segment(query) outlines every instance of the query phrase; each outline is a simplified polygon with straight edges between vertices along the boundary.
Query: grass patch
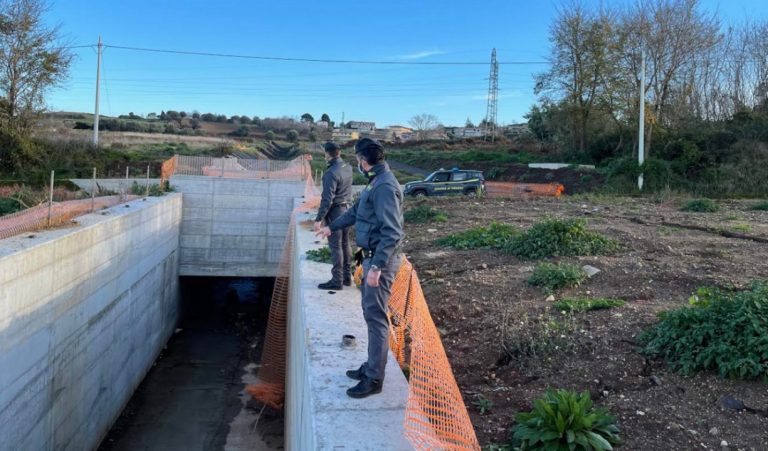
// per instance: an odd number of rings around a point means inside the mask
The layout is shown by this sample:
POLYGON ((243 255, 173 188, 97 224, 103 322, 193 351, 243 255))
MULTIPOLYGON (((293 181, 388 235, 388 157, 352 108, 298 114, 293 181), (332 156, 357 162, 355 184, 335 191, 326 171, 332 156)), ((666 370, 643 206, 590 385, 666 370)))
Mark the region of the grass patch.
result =
POLYGON ((448 217, 446 213, 442 211, 433 208, 428 205, 422 204, 410 209, 404 213, 404 221, 411 223, 443 222, 447 221, 448 217))
POLYGON ((452 234, 437 240, 437 244, 452 247, 456 249, 502 248, 508 244, 512 238, 520 233, 514 226, 507 224, 493 222, 487 227, 478 227, 467 230, 463 232, 452 234))
POLYGON ((768 201, 764 201, 753 205, 750 208, 750 210, 759 211, 768 211, 768 201))
POLYGON ((768 383, 768 313, 768 281, 754 282, 749 290, 734 292, 711 288, 701 288, 689 300, 690 306, 662 313, 660 322, 641 334, 639 338, 643 344, 642 353, 653 358, 663 358, 672 369, 687 375, 700 371, 715 371, 722 377, 745 379, 762 379, 768 383))
POLYGON ((556 301, 553 305, 558 311, 573 312, 583 312, 602 309, 608 309, 625 305, 625 301, 619 299, 601 298, 590 299, 588 298, 568 298, 556 301))
POLYGON ((685 212, 689 212, 710 213, 717 212, 720 208, 718 204, 713 200, 704 198, 705 199, 695 199, 688 202, 681 207, 680 210, 685 212))
POLYGON ((0 198, 0 216, 13 213, 20 211, 24 209, 23 205, 16 199, 12 198, 2 197, 4 198, 0 198))
POLYGON ((751 231, 752 229, 751 225, 746 223, 741 223, 737 224, 734 224, 731 229, 737 232, 747 233, 751 231))
POLYGON ((306 252, 307 260, 323 263, 331 263, 331 254, 330 249, 327 245, 323 247, 315 250, 309 250, 306 252))
POLYGON ((140 185, 140 184, 134 181, 129 191, 129 194, 140 196, 148 195, 151 196, 163 196, 167 192, 173 191, 173 188, 169 186, 163 187, 158 184, 150 184, 148 190, 145 184, 140 185))
POLYGON ((563 288, 569 288, 578 286, 589 276, 577 265, 565 263, 554 264, 545 262, 536 265, 533 274, 528 280, 528 284, 542 287, 548 292, 563 288))
POLYGON ((515 418, 517 423, 513 430, 513 443, 515 449, 528 450, 591 450, 600 451, 613 449, 613 445, 619 444, 619 430, 616 424, 616 418, 603 409, 594 409, 589 392, 586 391, 580 394, 567 390, 555 390, 548 389, 543 396, 535 400, 531 411, 518 413, 515 418))
POLYGON ((595 232, 587 230, 586 221, 579 219, 547 219, 536 224, 524 233, 518 235, 509 242, 505 249, 518 257, 526 259, 537 259, 555 256, 588 256, 608 254, 619 250, 619 244, 614 240, 605 237, 595 232))

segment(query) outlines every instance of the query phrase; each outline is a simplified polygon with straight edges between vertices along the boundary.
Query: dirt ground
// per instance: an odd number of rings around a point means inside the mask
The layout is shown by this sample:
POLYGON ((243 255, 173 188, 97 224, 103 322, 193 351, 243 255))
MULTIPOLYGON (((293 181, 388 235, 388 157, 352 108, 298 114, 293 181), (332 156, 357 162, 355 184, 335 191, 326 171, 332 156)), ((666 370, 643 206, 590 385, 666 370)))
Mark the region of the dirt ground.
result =
POLYGON ((727 202, 719 213, 681 213, 675 200, 659 204, 640 199, 591 197, 531 200, 442 198, 428 201, 449 216, 447 223, 407 224, 405 252, 419 272, 424 292, 482 446, 508 442, 516 413, 531 408, 533 400, 550 387, 590 392, 596 406, 605 407, 618 418, 624 450, 674 450, 719 449, 727 441, 727 449, 768 450, 768 384, 760 381, 724 380, 711 373, 686 378, 667 369, 662 361, 647 361, 638 351, 637 334, 657 321, 657 312, 685 306, 690 295, 700 286, 745 287, 753 280, 768 278, 768 212, 748 211, 749 202, 727 202), (602 271, 579 287, 555 292, 555 298, 574 296, 619 298, 628 302, 622 307, 567 316, 548 307, 552 303, 540 289, 526 284, 536 262, 522 260, 499 251, 486 249, 459 251, 439 246, 433 241, 448 234, 497 221, 525 228, 546 216, 587 219, 590 228, 619 241, 625 249, 612 256, 561 258, 567 262, 592 265, 602 271), (509 340, 525 340, 526 328, 538 317, 566 325, 557 344, 533 357, 506 359, 500 342, 505 333, 509 340), (723 406, 723 398, 729 396, 756 410, 730 410, 723 406), (494 404, 483 416, 474 402, 480 395, 494 404))

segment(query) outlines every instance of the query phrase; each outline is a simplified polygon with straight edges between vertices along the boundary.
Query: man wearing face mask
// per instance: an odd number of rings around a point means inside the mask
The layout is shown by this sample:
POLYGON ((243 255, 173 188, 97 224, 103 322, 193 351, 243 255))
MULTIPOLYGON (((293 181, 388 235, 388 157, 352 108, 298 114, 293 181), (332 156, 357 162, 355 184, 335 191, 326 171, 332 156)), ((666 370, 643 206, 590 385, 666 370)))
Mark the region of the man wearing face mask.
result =
POLYGON ((389 326, 387 307, 393 282, 401 263, 401 244, 404 237, 402 204, 403 196, 399 183, 384 160, 384 150, 380 143, 367 137, 356 142, 355 150, 359 171, 370 180, 356 204, 342 216, 319 230, 317 235, 328 236, 337 231, 354 224, 357 245, 363 249, 364 258, 363 262, 362 307, 368 331, 368 359, 359 369, 347 371, 347 376, 360 382, 346 391, 348 395, 355 398, 361 398, 381 392, 388 352, 389 326))
MULTIPOLYGON (((315 232, 319 231, 324 224, 329 224, 344 214, 351 205, 352 195, 352 167, 340 158, 340 148, 334 142, 328 142, 324 145, 325 159, 329 169, 324 173, 322 181, 323 187, 320 205, 315 219, 314 228, 315 232)), ((351 254, 349 239, 349 228, 342 228, 331 233, 328 237, 332 266, 332 278, 328 281, 317 286, 321 289, 339 290, 346 286, 351 286, 352 275, 351 254)))

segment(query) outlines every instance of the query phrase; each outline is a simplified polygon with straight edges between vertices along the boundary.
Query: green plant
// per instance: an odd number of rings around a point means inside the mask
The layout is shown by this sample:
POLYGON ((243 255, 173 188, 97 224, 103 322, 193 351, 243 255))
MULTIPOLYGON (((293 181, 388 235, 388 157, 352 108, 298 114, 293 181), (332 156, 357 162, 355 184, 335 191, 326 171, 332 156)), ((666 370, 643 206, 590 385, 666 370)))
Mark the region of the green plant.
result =
POLYGON ((554 390, 548 389, 542 397, 535 400, 533 410, 516 414, 517 424, 513 430, 513 442, 521 450, 586 451, 612 450, 614 445, 619 443, 619 430, 616 424, 616 418, 612 416, 604 409, 594 409, 588 391, 578 394, 568 390, 554 390))
POLYGON ((490 443, 482 448, 482 451, 514 451, 513 445, 509 444, 504 444, 490 443))
POLYGON ((480 415, 484 415, 490 412, 494 406, 494 403, 490 400, 486 398, 481 394, 477 394, 472 402, 473 405, 478 408, 480 415))
POLYGON ((554 256, 575 256, 598 255, 610 253, 619 249, 618 243, 595 232, 587 230, 585 221, 580 219, 547 219, 536 224, 524 233, 518 235, 508 242, 504 249, 519 257, 529 259, 536 259, 554 256))
POLYGON ((331 263, 331 256, 330 249, 327 245, 323 247, 315 250, 310 250, 306 251, 307 260, 323 263, 331 263))
POLYGON ((746 223, 741 223, 737 224, 734 224, 732 227, 733 230, 738 232, 747 233, 751 231, 752 229, 751 225, 746 223))
POLYGON ((625 301, 619 299, 601 298, 590 299, 588 298, 567 298, 554 302, 553 307, 560 311, 569 312, 573 311, 578 312, 582 312, 601 309, 608 309, 625 305, 625 301))
POLYGON ((737 292, 713 288, 701 288, 688 300, 691 306, 662 313, 660 322, 641 334, 639 338, 643 344, 642 353, 650 357, 663 358, 671 368, 687 375, 708 370, 717 371, 721 377, 750 379, 761 378, 768 381, 768 281, 753 282, 749 289, 737 292))
POLYGON ((20 202, 16 199, 12 198, 1 197, 0 200, 0 215, 4 215, 16 212, 21 210, 24 208, 20 202))
POLYGON ((536 265, 532 276, 528 279, 528 283, 535 286, 540 286, 549 292, 562 288, 566 288, 578 286, 589 276, 577 265, 565 263, 556 264, 544 262, 536 265))
POLYGON ((703 198, 705 199, 697 199, 689 201, 681 207, 680 211, 691 212, 695 212, 708 213, 717 212, 719 209, 719 205, 713 200, 703 198))
POLYGON ((768 201, 764 201, 753 205, 749 208, 752 210, 759 211, 768 211, 768 201))
POLYGON ((149 190, 147 191, 147 185, 140 185, 134 181, 130 189, 130 194, 134 195, 143 196, 148 193, 149 196, 163 196, 166 191, 172 191, 169 185, 167 189, 165 189, 158 184, 149 184, 149 190))
POLYGON ((429 206, 429 205, 422 204, 414 207, 405 212, 404 219, 406 222, 415 223, 438 222, 445 222, 448 218, 446 214, 429 206))
POLYGON ((452 234, 437 240, 437 244, 452 247, 458 249, 495 248, 501 248, 507 245, 510 240, 519 233, 514 226, 507 224, 493 222, 487 227, 478 227, 467 230, 463 232, 452 234))

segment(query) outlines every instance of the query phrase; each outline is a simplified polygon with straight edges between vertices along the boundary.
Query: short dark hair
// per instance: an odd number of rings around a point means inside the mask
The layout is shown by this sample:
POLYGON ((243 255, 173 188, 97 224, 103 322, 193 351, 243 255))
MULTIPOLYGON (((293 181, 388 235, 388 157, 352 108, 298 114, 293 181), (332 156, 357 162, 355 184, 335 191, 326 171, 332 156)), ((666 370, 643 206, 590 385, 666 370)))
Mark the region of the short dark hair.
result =
POLYGON ((370 138, 364 138, 357 141, 355 145, 355 153, 366 161, 368 164, 373 165, 377 164, 384 160, 384 147, 377 141, 370 138))
POLYGON ((338 157, 340 154, 340 148, 336 143, 332 142, 329 141, 324 144, 324 150, 329 156, 334 157, 338 157))

